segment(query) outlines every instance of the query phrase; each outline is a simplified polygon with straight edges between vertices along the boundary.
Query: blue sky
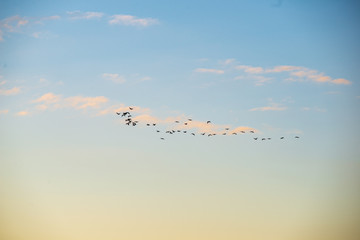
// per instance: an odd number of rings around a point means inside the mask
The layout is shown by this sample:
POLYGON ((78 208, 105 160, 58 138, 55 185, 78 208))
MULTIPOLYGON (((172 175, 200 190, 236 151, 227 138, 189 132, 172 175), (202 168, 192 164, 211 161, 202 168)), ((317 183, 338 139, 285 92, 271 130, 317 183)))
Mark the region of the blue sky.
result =
POLYGON ((6 212, 0 233, 11 239, 145 239, 228 239, 329 239, 326 233, 343 240, 345 232, 356 239, 355 223, 359 216, 358 199, 359 158, 360 110, 359 72, 360 56, 359 4, 354 1, 289 1, 263 0, 259 1, 65 1, 2 1, 0 11, 0 181, 5 201, 0 206, 6 212), (124 119, 114 113, 127 111, 129 106, 134 106, 133 114, 140 124, 135 127, 125 126, 124 119), (188 130, 188 134, 165 134, 170 129, 188 130), (218 134, 212 137, 200 136, 202 132, 218 134), (145 123, 157 123, 157 127, 147 127, 145 123))

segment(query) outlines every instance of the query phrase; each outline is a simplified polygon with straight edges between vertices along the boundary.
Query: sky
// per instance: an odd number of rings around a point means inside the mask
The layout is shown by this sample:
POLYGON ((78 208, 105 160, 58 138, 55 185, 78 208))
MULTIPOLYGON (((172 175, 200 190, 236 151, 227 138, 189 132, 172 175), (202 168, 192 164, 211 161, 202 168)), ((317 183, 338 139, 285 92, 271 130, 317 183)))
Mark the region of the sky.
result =
POLYGON ((136 0, 128 1, 46 1, 4 0, 0 5, 0 238, 11 240, 39 240, 120 239, 139 240, 188 239, 315 240, 359 239, 360 234, 357 224, 360 220, 360 144, 360 53, 359 2, 350 0, 308 1, 293 0, 151 1, 136 0), (137 126, 127 126, 121 114, 129 111, 137 126))

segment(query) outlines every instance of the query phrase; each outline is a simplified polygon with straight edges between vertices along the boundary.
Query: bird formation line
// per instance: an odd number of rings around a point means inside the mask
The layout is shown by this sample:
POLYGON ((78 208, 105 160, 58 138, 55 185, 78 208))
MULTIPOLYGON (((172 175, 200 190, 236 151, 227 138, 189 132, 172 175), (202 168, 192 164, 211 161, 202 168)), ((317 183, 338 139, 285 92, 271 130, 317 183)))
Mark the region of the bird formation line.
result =
MULTIPOLYGON (((193 136, 197 135, 211 137, 219 135, 224 135, 222 136, 231 135, 238 135, 238 133, 244 134, 246 133, 255 134, 257 133, 253 130, 247 131, 242 130, 237 133, 238 132, 232 132, 229 127, 224 128, 221 132, 222 133, 217 133, 214 131, 196 133, 194 132, 190 132, 186 130, 177 129, 176 127, 186 126, 189 127, 193 121, 190 117, 187 121, 182 122, 178 120, 174 120, 175 128, 176 129, 174 129, 163 131, 156 129, 156 133, 162 133, 162 132, 166 134, 172 135, 176 133, 184 133, 184 134, 188 133, 193 136)), ((120 116, 125 118, 124 123, 125 121, 125 125, 136 127, 139 123, 139 121, 133 119, 131 113, 132 110, 134 110, 134 107, 128 107, 130 111, 120 112, 116 112, 116 115, 120 116)), ((252 138, 255 142, 259 140, 264 141, 268 141, 272 139, 271 137, 266 137, 260 138, 257 136, 252 138)), ((144 122, 144 124, 148 127, 153 127, 157 126, 157 123, 153 122, 144 122)), ((207 119, 206 124, 206 125, 210 125, 213 123, 207 119)), ((285 140, 285 136, 282 136, 278 139, 282 140, 285 140)), ((161 135, 160 140, 166 140, 166 138, 162 136, 161 135)), ((297 139, 301 138, 299 136, 294 136, 293 138, 297 139)))

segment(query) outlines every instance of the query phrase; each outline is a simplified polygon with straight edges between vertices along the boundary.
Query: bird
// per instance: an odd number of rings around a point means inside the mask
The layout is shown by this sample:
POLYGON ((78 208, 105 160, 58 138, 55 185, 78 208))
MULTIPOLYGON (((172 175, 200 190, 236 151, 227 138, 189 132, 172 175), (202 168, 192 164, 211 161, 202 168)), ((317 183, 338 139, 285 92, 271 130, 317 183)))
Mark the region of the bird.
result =
POLYGON ((210 136, 212 136, 212 134, 208 134, 208 138, 210 136))
POLYGON ((284 139, 284 137, 279 138, 282 139, 284 139))
POLYGON ((254 131, 249 131, 252 133, 254 133, 254 131))
POLYGON ((120 112, 116 112, 117 116, 118 115, 122 114, 120 112))
POLYGON ((211 123, 211 121, 207 121, 207 124, 211 123))
POLYGON ((271 138, 266 138, 269 140, 271 140, 271 138))
POLYGON ((153 126, 156 126, 156 123, 153 123, 153 126))
POLYGON ((130 125, 131 122, 130 121, 126 123, 126 125, 130 125))
POLYGON ((179 121, 175 121, 175 123, 179 123, 179 121))
POLYGON ((160 138, 162 140, 166 140, 164 138, 160 138))
POLYGON ((187 125, 189 123, 184 123, 184 125, 187 125))
POLYGON ((234 133, 231 134, 236 135, 238 134, 234 132, 234 133))
POLYGON ((183 131, 183 133, 186 133, 188 131, 183 131))
POLYGON ((205 135, 205 133, 201 133, 201 135, 205 135))
POLYGON ((150 126, 150 124, 145 124, 148 126, 150 126))
POLYGON ((181 132, 181 130, 177 130, 177 132, 181 132))
POLYGON ((299 136, 295 136, 295 138, 299 138, 299 136))
POLYGON ((160 132, 160 130, 156 130, 156 132, 160 132))
POLYGON ((195 133, 190 133, 194 136, 195 136, 195 133))
POLYGON ((259 138, 254 138, 254 140, 257 140, 259 138))
POLYGON ((226 135, 226 133, 221 134, 224 135, 226 135))
POLYGON ((135 126, 136 126, 137 123, 136 122, 132 122, 132 125, 135 126))
POLYGON ((133 110, 133 107, 129 107, 130 110, 133 110))
POLYGON ((130 116, 130 113, 128 112, 123 112, 121 116, 121 117, 125 117, 128 113, 130 116))
POLYGON ((241 133, 245 133, 245 131, 241 131, 241 133))
POLYGON ((229 130, 229 128, 225 128, 225 130, 229 130))
POLYGON ((262 138, 262 140, 267 140, 264 138, 262 138))

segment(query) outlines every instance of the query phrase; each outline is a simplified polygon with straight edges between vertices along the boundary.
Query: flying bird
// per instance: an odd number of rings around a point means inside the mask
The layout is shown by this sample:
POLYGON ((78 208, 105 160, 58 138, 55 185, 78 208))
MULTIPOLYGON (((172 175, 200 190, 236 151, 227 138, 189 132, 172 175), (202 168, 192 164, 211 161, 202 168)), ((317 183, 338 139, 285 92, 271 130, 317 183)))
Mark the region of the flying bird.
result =
POLYGON ((225 128, 225 130, 229 130, 229 128, 225 128))
POLYGON ((189 123, 184 123, 184 125, 187 125, 189 123))
POLYGON ((195 133, 190 133, 194 136, 195 136, 195 133))
POLYGON ((156 126, 156 123, 153 123, 153 126, 156 126))
POLYGON ((156 130, 156 132, 160 132, 160 130, 156 130))
POLYGON ((179 123, 179 121, 175 121, 175 123, 179 123))
POLYGON ((267 140, 264 138, 262 138, 262 140, 267 140))
POLYGON ((231 134, 236 135, 238 134, 235 132, 231 134))
POLYGON ((241 133, 245 133, 245 131, 241 131, 241 133))
POLYGON ((211 121, 207 121, 207 124, 211 123, 211 121))
POLYGON ((118 115, 122 114, 120 112, 116 112, 117 116, 118 115))
POLYGON ((160 138, 162 140, 166 140, 164 138, 160 138))
POLYGON ((254 138, 254 140, 257 140, 259 138, 254 138))
POLYGON ((254 131, 249 131, 252 133, 254 133, 254 131))
POLYGON ((284 139, 284 137, 279 138, 282 139, 284 139))
POLYGON ((129 107, 130 110, 133 110, 133 107, 129 107))
POLYGON ((295 138, 299 138, 299 136, 295 136, 295 138))

